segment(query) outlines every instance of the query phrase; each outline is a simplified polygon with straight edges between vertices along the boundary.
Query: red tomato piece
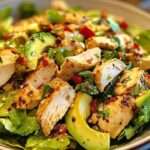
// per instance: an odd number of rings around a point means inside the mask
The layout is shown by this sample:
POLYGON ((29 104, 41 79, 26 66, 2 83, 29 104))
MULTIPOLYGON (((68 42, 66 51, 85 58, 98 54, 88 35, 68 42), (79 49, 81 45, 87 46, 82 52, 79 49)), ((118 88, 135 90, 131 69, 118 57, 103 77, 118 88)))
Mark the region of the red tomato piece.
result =
POLYGON ((128 27, 128 23, 126 21, 122 21, 121 23, 120 21, 120 27, 124 30, 126 30, 128 27))
POLYGON ((95 113, 97 110, 97 100, 92 100, 90 105, 91 109, 91 113, 95 113))
POLYGON ((83 78, 82 77, 78 75, 74 75, 71 79, 75 84, 81 84, 79 83, 83 82, 83 78))
POLYGON ((84 26, 80 28, 80 32, 85 38, 89 38, 93 36, 95 36, 95 34, 91 29, 86 26, 84 26))

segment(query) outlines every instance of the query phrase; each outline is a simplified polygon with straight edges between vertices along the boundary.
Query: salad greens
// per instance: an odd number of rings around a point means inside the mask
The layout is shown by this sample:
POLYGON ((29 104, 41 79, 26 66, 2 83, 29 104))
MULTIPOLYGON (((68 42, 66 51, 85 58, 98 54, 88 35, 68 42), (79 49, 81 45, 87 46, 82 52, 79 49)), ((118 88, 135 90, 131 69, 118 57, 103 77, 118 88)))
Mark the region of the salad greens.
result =
POLYGON ((0 123, 6 131, 10 131, 8 132, 19 135, 24 136, 31 135, 29 134, 34 133, 38 132, 39 128, 39 126, 36 120, 35 116, 28 116, 26 112, 25 111, 17 110, 11 110, 9 113, 9 117, 4 118, 0 118, 0 123))
POLYGON ((29 137, 25 146, 25 150, 47 150, 45 149, 54 150, 59 150, 57 149, 63 150, 67 149, 67 148, 69 145, 70 144, 70 140, 68 136, 62 136, 54 138, 46 138, 42 136, 33 136, 29 137))
POLYGON ((27 18, 32 16, 36 14, 38 13, 36 12, 38 12, 36 7, 34 3, 30 2, 25 2, 25 1, 21 3, 18 8, 20 18, 27 18))

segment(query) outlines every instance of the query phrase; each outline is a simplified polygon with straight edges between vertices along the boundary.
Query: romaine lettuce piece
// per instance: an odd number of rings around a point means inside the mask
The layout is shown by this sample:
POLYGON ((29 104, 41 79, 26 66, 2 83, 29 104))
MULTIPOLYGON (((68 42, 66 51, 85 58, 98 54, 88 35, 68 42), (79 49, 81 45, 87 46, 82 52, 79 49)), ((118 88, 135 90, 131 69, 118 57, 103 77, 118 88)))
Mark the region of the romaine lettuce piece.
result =
POLYGON ((0 118, 0 123, 4 128, 7 131, 11 133, 23 136, 31 135, 30 134, 38 132, 39 128, 39 124, 38 124, 35 116, 28 116, 26 112, 21 110, 13 110, 9 112, 9 117, 5 118, 0 118))
POLYGON ((138 35, 136 39, 137 41, 144 49, 146 51, 149 53, 150 53, 150 30, 147 30, 143 31, 138 35))
POLYGON ((32 136, 30 137, 29 137, 25 146, 25 150, 66 150, 67 148, 70 144, 70 140, 68 136, 61 136, 53 138, 46 138, 42 136, 32 136))

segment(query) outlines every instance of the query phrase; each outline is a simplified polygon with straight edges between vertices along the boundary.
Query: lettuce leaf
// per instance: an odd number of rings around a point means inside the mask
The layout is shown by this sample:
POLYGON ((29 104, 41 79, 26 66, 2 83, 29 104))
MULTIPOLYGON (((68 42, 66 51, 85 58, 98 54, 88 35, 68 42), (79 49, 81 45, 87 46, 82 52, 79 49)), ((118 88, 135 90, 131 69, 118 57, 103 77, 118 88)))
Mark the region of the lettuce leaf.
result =
POLYGON ((137 39, 137 41, 146 51, 150 53, 150 30, 146 30, 144 31, 143 31, 138 35, 136 41, 137 39))
POLYGON ((27 115, 28 114, 24 111, 20 110, 12 110, 11 112, 10 110, 9 117, 5 118, 0 118, 0 122, 1 126, 3 126, 4 129, 9 132, 15 134, 22 136, 27 136, 33 133, 37 133, 39 130, 39 124, 38 124, 35 116, 31 116, 27 115))
POLYGON ((24 147, 19 144, 16 139, 14 139, 7 137, 4 138, 3 136, 2 139, 0 137, 0 145, 4 145, 4 147, 7 146, 5 147, 10 147, 14 149, 12 150, 18 149, 16 150, 20 149, 24 149, 24 147))
POLYGON ((33 136, 29 137, 29 139, 27 141, 25 148, 25 150, 66 150, 69 145, 70 145, 70 141, 69 137, 64 135, 65 136, 61 136, 53 138, 46 138, 42 136, 33 136))

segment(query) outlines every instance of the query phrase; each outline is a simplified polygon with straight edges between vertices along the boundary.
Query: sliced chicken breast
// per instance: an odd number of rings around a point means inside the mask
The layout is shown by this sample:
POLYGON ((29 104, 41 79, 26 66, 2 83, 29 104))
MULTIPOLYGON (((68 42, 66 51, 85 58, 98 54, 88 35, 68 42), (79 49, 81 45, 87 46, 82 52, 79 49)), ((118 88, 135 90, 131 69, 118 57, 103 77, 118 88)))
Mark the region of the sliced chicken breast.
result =
POLYGON ((4 85, 11 77, 14 73, 15 71, 15 64, 18 56, 11 51, 12 50, 6 49, 5 50, 1 50, 0 53, 0 76, 1 74, 0 81, 0 86, 4 85))
POLYGON ((148 86, 146 86, 146 81, 143 80, 145 80, 144 77, 144 71, 139 68, 134 68, 130 70, 126 70, 121 77, 117 83, 115 87, 115 93, 116 95, 129 94, 127 93, 133 94, 134 90, 138 90, 137 93, 138 91, 140 95, 140 90, 144 90, 148 89, 148 86))
POLYGON ((114 39, 103 36, 98 36, 100 37, 94 37, 91 39, 95 42, 93 43, 97 43, 95 44, 97 45, 101 48, 104 49, 108 49, 113 50, 117 48, 118 46, 118 44, 114 39))
POLYGON ((134 115, 135 106, 134 103, 134 99, 132 97, 126 96, 121 96, 119 97, 115 97, 107 102, 104 106, 103 105, 102 111, 106 112, 105 111, 109 112, 108 113, 108 115, 104 117, 100 117, 98 124, 100 128, 102 131, 110 133, 111 138, 114 139, 120 134, 122 130, 126 127, 133 117, 134 115))
POLYGON ((128 49, 132 48, 132 47, 134 43, 132 38, 126 34, 122 33, 120 33, 116 34, 113 38, 111 38, 104 36, 94 37, 92 38, 93 42, 95 42, 100 48, 105 49, 113 50, 119 47, 128 49))
POLYGON ((45 136, 48 136, 56 123, 64 116, 68 109, 71 105, 75 96, 75 92, 73 88, 66 82, 61 79, 57 78, 56 78, 50 82, 50 86, 53 88, 53 92, 45 99, 40 103, 37 113, 37 117, 41 125, 41 127, 45 136))
POLYGON ((54 62, 54 61, 47 58, 44 58, 47 60, 47 64, 46 66, 41 63, 36 71, 32 72, 26 80, 24 85, 22 89, 19 90, 16 102, 16 107, 20 109, 32 109, 38 105, 40 101, 42 93, 43 85, 50 81, 55 75, 57 71, 57 66, 54 62))
POLYGON ((133 39, 128 35, 124 33, 119 33, 115 35, 115 38, 117 38, 120 44, 120 47, 124 49, 131 49, 133 47, 134 43, 133 39))
POLYGON ((126 66, 123 62, 118 59, 114 59, 110 60, 106 62, 101 65, 97 65, 93 73, 95 80, 95 82, 97 86, 101 93, 102 92, 103 92, 106 86, 116 78, 126 67, 126 66))
POLYGON ((99 63, 101 59, 101 50, 98 48, 91 48, 93 49, 88 49, 88 50, 79 54, 79 55, 67 57, 63 64, 62 65, 60 71, 58 73, 58 77, 59 77, 65 80, 69 80, 74 74, 84 70, 89 69, 99 63))

